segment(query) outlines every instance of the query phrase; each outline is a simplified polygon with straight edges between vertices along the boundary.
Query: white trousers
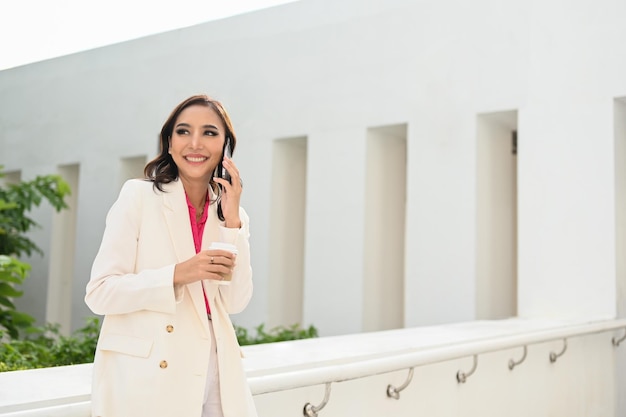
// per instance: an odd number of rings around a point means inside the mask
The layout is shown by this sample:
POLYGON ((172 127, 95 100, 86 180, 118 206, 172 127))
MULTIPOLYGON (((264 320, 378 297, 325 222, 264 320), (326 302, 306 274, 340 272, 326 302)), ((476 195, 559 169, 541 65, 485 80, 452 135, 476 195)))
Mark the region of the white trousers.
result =
POLYGON ((207 375, 203 407, 201 417, 223 417, 220 394, 219 379, 219 374, 217 360, 216 340, 214 334, 211 322, 209 320, 209 328, 211 336, 211 349, 207 375))

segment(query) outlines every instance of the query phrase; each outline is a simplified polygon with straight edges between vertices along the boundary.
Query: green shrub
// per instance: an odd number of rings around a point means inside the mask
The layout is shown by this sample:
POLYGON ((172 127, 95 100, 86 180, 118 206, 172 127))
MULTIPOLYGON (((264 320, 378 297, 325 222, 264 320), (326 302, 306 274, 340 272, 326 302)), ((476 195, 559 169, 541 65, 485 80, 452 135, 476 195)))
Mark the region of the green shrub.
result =
POLYGON ((305 339, 318 337, 318 330, 312 325, 305 329, 298 324, 294 324, 290 326, 278 326, 266 331, 264 324, 261 324, 255 328, 256 332, 253 336, 247 329, 239 326, 234 326, 240 346, 257 344, 270 343, 283 341, 305 339))
POLYGON ((10 339, 0 345, 0 372, 7 371, 50 367, 93 362, 94 355, 99 329, 99 319, 94 317, 87 319, 86 325, 68 337, 59 334, 59 326, 49 324, 42 328, 31 328, 24 339, 10 339))
POLYGON ((16 286, 21 285, 27 276, 27 274, 30 269, 29 265, 9 256, 0 254, 0 331, 5 330, 11 338, 17 338, 19 334, 19 330, 29 328, 35 319, 28 314, 17 311, 12 299, 23 296, 23 291, 17 289, 16 286))

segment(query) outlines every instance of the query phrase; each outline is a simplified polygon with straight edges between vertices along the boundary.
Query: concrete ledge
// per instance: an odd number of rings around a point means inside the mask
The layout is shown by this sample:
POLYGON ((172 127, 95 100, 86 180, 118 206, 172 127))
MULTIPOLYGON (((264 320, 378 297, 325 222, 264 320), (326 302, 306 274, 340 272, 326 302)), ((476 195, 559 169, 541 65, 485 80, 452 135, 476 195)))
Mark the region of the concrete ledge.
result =
MULTIPOLYGON (((510 319, 495 321, 480 321, 312 339, 242 347, 245 356, 244 364, 255 401, 265 394, 316 386, 325 382, 344 381, 429 364, 551 340, 607 332, 626 327, 626 320, 579 320, 571 321, 510 319)), ((91 384, 92 364, 0 373, 0 415, 7 417, 59 417, 88 416, 91 384)), ((606 343, 610 343, 610 333, 606 343)))
MULTIPOLYGON (((13 413, 41 408, 47 408, 90 401, 92 364, 77 365, 9 372, 0 373, 0 414, 13 413)), ((27 415, 35 415, 31 413, 27 415)))

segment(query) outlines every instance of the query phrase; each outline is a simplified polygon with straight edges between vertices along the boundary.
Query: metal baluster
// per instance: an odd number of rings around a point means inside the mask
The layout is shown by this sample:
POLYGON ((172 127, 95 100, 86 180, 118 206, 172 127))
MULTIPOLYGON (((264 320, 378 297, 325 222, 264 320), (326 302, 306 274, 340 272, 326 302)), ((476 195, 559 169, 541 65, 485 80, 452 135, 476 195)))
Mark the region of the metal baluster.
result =
POLYGON ((557 353, 553 352, 550 352, 549 356, 550 362, 555 363, 558 358, 564 354, 567 348, 567 339, 563 339, 563 347, 561 351, 562 352, 557 353))
POLYGON ((457 373, 457 381, 460 383, 465 383, 467 379, 468 378, 474 373, 477 367, 477 355, 473 355, 473 365, 472 369, 468 372, 466 373, 460 370, 457 373))
POLYGON ((624 329, 625 331, 624 336, 618 339, 615 337, 612 338, 612 344, 616 347, 618 347, 625 339, 626 341, 626 328, 624 329))
POLYGON ((523 356, 517 361, 515 361, 512 359, 509 360, 508 366, 510 370, 513 370, 515 366, 519 365, 526 359, 527 355, 527 347, 525 344, 523 347, 523 356))
POLYGON ((400 392, 406 388, 407 388, 411 381, 413 376, 414 368, 410 368, 409 371, 407 378, 404 383, 400 386, 396 388, 396 387, 390 384, 388 385, 387 390, 387 396, 391 398, 398 399, 399 399, 400 393, 400 392))
POLYGON ((325 395, 323 401, 317 406, 313 406, 310 402, 305 404, 303 411, 303 415, 306 417, 318 417, 318 412, 322 410, 326 405, 328 403, 331 389, 331 383, 326 383, 325 391, 325 395))

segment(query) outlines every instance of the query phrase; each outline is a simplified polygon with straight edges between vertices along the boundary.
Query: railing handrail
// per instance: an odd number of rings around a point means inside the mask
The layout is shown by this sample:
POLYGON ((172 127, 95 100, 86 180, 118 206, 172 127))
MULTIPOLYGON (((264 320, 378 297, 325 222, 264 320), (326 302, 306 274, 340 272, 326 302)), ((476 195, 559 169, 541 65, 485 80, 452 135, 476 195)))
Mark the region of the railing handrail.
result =
POLYGON ((425 348, 420 348, 407 352, 399 352, 390 356, 367 358, 342 364, 323 365, 312 368, 270 375, 252 376, 248 378, 253 395, 257 395, 304 387, 351 380, 431 364, 508 349, 564 339, 612 331, 626 327, 626 319, 616 319, 568 326, 554 329, 534 331, 522 334, 490 338, 482 340, 455 343, 447 346, 437 346, 425 348))

